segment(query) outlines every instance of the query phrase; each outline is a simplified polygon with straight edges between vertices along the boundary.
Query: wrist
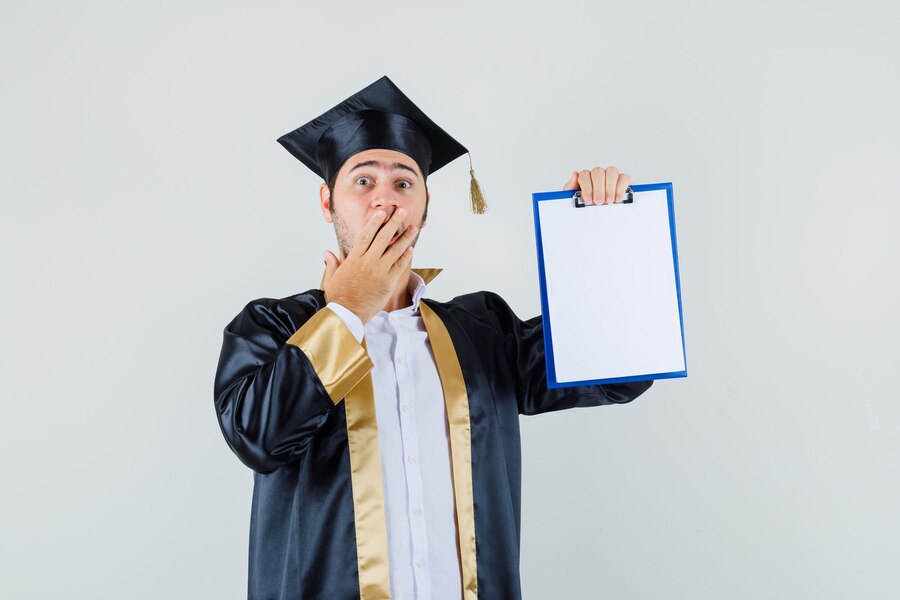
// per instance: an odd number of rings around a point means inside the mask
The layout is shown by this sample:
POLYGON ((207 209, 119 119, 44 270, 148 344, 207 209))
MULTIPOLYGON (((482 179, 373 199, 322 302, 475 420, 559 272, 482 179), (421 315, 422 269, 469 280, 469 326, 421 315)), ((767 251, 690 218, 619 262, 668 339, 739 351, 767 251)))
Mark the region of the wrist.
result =
POLYGON ((372 317, 373 315, 368 314, 365 310, 363 310, 350 298, 339 296, 328 296, 327 300, 329 304, 334 303, 338 305, 351 313, 364 324, 368 322, 372 317))

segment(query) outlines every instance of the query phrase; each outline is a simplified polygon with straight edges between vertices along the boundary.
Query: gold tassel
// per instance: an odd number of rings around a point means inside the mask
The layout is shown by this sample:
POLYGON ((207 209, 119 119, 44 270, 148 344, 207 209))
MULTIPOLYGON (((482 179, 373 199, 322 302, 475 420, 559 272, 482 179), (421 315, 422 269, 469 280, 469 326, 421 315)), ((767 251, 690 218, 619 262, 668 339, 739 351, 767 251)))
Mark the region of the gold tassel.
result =
POLYGON ((487 207, 483 191, 480 184, 475 176, 474 169, 472 163, 471 155, 469 152, 470 168, 470 196, 472 211, 476 214, 484 214, 487 207))

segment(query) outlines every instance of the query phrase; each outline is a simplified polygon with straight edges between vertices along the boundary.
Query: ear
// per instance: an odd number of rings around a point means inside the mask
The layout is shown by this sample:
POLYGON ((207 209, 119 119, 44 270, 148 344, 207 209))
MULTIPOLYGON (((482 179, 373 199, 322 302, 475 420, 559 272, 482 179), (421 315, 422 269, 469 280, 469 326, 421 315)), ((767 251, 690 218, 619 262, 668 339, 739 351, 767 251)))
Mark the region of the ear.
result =
POLYGON ((332 223, 332 215, 330 211, 331 203, 330 192, 328 188, 327 183, 323 182, 320 186, 319 190, 320 202, 320 206, 323 213, 324 220, 328 223, 332 223))

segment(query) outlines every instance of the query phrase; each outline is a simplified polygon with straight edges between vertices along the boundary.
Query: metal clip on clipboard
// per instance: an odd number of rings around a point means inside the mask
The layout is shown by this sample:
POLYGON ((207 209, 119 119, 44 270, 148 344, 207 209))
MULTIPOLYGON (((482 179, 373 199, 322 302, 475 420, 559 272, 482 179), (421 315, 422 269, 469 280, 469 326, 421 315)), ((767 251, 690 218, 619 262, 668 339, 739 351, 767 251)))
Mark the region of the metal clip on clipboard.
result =
MULTIPOLYGON (((581 191, 579 190, 573 195, 574 205, 577 208, 583 208, 587 206, 592 206, 586 204, 583 200, 581 191)), ((633 203, 633 192, 629 186, 626 190, 626 194, 624 199, 622 203, 633 203)))

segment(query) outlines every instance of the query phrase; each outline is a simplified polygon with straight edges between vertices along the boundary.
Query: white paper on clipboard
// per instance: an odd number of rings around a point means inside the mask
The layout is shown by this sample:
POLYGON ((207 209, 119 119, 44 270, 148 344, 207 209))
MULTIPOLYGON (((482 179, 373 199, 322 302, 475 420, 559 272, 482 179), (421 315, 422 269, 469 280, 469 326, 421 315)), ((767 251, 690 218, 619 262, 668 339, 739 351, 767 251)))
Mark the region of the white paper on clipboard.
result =
POLYGON ((686 376, 682 312, 675 236, 672 185, 668 183, 632 187, 633 202, 626 204, 575 206, 572 191, 533 194, 549 387, 555 387, 686 376))

